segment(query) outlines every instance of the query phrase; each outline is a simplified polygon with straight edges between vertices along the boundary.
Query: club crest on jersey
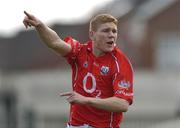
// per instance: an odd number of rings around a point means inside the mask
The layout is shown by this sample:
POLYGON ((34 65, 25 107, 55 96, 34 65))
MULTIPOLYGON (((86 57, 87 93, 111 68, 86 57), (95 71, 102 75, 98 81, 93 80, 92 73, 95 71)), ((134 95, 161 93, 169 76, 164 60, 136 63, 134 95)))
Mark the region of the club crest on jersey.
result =
POLYGON ((130 86, 130 82, 125 80, 123 80, 119 82, 118 86, 121 88, 128 89, 130 86))
POLYGON ((103 66, 102 66, 100 70, 100 71, 102 75, 106 75, 109 71, 109 67, 103 66))
POLYGON ((87 68, 88 66, 88 62, 86 60, 83 65, 83 67, 87 68))

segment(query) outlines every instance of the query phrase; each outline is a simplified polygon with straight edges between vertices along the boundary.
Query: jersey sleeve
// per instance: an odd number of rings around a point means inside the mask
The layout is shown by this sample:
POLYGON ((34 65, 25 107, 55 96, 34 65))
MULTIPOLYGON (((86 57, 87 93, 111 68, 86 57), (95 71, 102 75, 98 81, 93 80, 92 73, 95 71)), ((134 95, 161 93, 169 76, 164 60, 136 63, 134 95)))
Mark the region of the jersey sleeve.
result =
POLYGON ((66 37, 64 40, 66 43, 71 45, 71 50, 68 54, 64 56, 70 65, 71 64, 72 64, 76 59, 79 53, 81 46, 80 42, 77 41, 71 37, 66 37))
POLYGON ((131 105, 133 101, 133 70, 131 65, 129 61, 125 56, 121 61, 119 67, 119 72, 116 72, 113 77, 113 82, 114 96, 127 100, 129 103, 131 105))

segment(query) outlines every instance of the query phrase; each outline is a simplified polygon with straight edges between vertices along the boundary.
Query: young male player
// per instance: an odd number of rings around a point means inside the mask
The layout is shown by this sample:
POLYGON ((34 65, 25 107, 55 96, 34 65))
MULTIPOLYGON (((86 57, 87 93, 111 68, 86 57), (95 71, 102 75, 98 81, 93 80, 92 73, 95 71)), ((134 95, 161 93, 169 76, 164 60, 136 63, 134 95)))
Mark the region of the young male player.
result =
POLYGON ((83 44, 76 40, 71 37, 68 37, 63 40, 51 29, 41 21, 34 16, 24 11, 25 15, 23 22, 26 28, 34 26, 44 43, 49 47, 53 49, 58 53, 67 59, 72 68, 72 86, 73 90, 69 92, 61 93, 60 96, 66 96, 68 101, 71 106, 69 120, 66 128, 119 128, 123 117, 123 112, 127 111, 133 100, 133 73, 131 65, 127 57, 123 54, 121 50, 116 47, 117 33, 117 27, 118 21, 112 16, 108 14, 100 14, 93 18, 90 22, 89 33, 90 41, 83 44))

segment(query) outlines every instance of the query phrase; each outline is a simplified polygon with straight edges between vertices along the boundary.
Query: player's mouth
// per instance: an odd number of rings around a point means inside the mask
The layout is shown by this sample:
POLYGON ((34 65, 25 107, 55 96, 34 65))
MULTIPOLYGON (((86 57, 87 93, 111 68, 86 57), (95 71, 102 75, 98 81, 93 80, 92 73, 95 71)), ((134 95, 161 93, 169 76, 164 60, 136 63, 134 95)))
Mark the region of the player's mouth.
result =
POLYGON ((114 41, 110 41, 106 42, 108 45, 110 45, 114 44, 114 41))

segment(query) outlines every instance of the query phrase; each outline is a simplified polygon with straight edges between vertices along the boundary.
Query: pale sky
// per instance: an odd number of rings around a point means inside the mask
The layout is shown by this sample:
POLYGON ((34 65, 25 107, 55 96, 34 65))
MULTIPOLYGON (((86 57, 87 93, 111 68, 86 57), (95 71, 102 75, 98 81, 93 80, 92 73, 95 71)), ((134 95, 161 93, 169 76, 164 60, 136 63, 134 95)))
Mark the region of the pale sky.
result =
POLYGON ((64 22, 69 23, 73 21, 74 22, 80 19, 80 21, 84 17, 91 16, 94 9, 100 7, 109 2, 109 3, 113 1, 114 0, 0 0, 0 36, 11 36, 15 34, 17 32, 21 30, 25 29, 22 22, 24 17, 23 11, 25 10, 30 13, 31 13, 46 23, 49 24, 56 22, 64 22))

